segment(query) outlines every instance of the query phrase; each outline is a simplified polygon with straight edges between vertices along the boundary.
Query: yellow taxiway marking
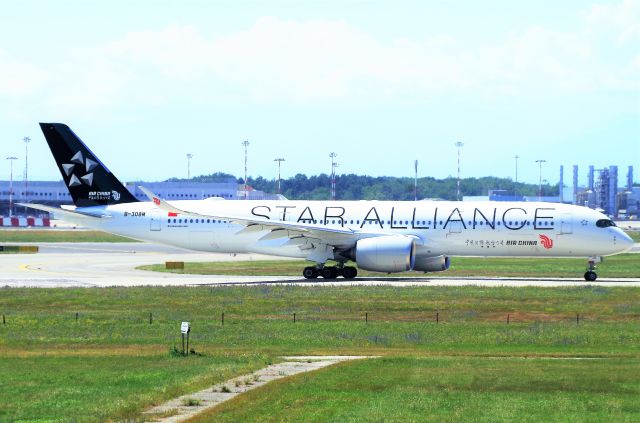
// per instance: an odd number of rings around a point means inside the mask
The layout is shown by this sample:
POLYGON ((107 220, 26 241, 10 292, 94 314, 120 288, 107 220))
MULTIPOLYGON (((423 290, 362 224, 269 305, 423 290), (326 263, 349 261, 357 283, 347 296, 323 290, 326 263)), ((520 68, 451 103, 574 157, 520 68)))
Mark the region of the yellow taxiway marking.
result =
POLYGON ((53 271, 45 270, 41 268, 37 267, 34 268, 33 266, 40 266, 43 264, 35 264, 31 263, 33 264, 23 264, 19 266, 20 270, 27 272, 41 272, 56 275, 62 275, 66 274, 62 272, 57 272, 53 271))

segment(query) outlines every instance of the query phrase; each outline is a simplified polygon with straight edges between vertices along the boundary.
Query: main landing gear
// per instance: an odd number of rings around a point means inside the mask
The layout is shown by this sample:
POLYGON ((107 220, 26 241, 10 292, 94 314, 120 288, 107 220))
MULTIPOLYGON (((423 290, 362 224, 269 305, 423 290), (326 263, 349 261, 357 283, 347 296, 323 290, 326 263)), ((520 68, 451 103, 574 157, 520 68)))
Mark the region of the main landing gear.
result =
POLYGON ((354 279, 357 275, 357 268, 350 266, 324 266, 320 267, 310 266, 304 268, 302 273, 305 279, 314 279, 321 275, 325 279, 335 279, 340 276, 344 277, 346 279, 354 279))
POLYGON ((588 261, 587 271, 585 272, 584 277, 585 280, 591 282, 596 281, 597 277, 597 273, 595 271, 596 267, 596 263, 598 263, 602 261, 603 260, 599 257, 595 258, 590 258, 588 261))

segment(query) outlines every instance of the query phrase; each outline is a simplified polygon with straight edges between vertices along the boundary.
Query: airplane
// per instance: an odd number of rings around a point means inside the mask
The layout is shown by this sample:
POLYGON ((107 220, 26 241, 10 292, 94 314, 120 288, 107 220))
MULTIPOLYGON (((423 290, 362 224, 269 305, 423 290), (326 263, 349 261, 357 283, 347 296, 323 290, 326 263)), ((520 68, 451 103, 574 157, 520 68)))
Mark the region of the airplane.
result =
POLYGON ((409 271, 436 272, 448 270, 452 257, 472 256, 491 257, 582 257, 587 259, 586 281, 596 281, 596 265, 603 257, 628 251, 635 243, 609 217, 597 211, 581 206, 541 202, 439 201, 275 201, 229 200, 219 199, 166 201, 144 187, 139 187, 151 201, 137 200, 68 126, 61 123, 39 123, 74 203, 57 207, 31 203, 22 205, 52 213, 62 220, 139 240, 172 245, 198 251, 236 253, 256 253, 305 259, 316 264, 303 268, 303 278, 356 278, 357 267, 345 265, 352 260, 361 269, 389 273, 409 271))

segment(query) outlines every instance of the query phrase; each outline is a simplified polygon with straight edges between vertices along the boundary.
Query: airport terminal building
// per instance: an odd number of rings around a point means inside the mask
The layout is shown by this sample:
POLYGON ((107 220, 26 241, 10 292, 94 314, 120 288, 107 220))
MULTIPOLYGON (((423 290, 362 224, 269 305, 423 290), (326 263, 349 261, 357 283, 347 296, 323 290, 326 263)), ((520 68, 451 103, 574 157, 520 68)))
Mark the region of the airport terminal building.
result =
MULTIPOLYGON (((211 197, 218 197, 228 200, 246 199, 255 200, 277 200, 283 198, 276 194, 271 194, 249 188, 245 194, 244 185, 240 185, 232 177, 228 181, 211 183, 187 182, 149 182, 139 181, 126 183, 126 188, 137 198, 142 201, 148 201, 148 197, 137 187, 144 186, 166 200, 199 200, 211 197)), ((31 202, 54 206, 59 206, 65 204, 73 204, 69 191, 63 181, 29 181, 27 185, 22 181, 13 181, 13 194, 10 199, 10 181, 0 181, 0 216, 39 216, 41 212, 16 206, 15 203, 31 202), (9 210, 10 200, 14 207, 11 214, 9 210)))

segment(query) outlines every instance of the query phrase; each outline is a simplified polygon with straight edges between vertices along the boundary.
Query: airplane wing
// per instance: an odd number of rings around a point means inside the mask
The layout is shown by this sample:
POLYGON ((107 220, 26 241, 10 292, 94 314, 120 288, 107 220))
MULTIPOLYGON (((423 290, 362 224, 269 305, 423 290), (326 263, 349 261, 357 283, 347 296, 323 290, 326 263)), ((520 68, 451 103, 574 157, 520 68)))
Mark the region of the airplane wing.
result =
POLYGON ((100 211, 76 210, 75 208, 71 209, 67 209, 58 207, 54 207, 40 204, 30 203, 16 203, 16 205, 30 208, 68 217, 72 220, 80 218, 110 218, 110 215, 101 210, 100 211))
POLYGON ((300 245, 300 248, 312 250, 309 254, 324 254, 333 256, 333 248, 344 249, 353 247, 359 239, 378 236, 383 234, 356 231, 349 228, 340 229, 336 228, 330 228, 302 222, 291 222, 249 218, 243 216, 211 215, 180 209, 163 200, 146 188, 138 186, 157 207, 166 212, 186 214, 202 217, 229 221, 245 226, 238 233, 258 232, 267 230, 271 231, 259 240, 263 241, 284 238, 288 238, 290 243, 300 245))

